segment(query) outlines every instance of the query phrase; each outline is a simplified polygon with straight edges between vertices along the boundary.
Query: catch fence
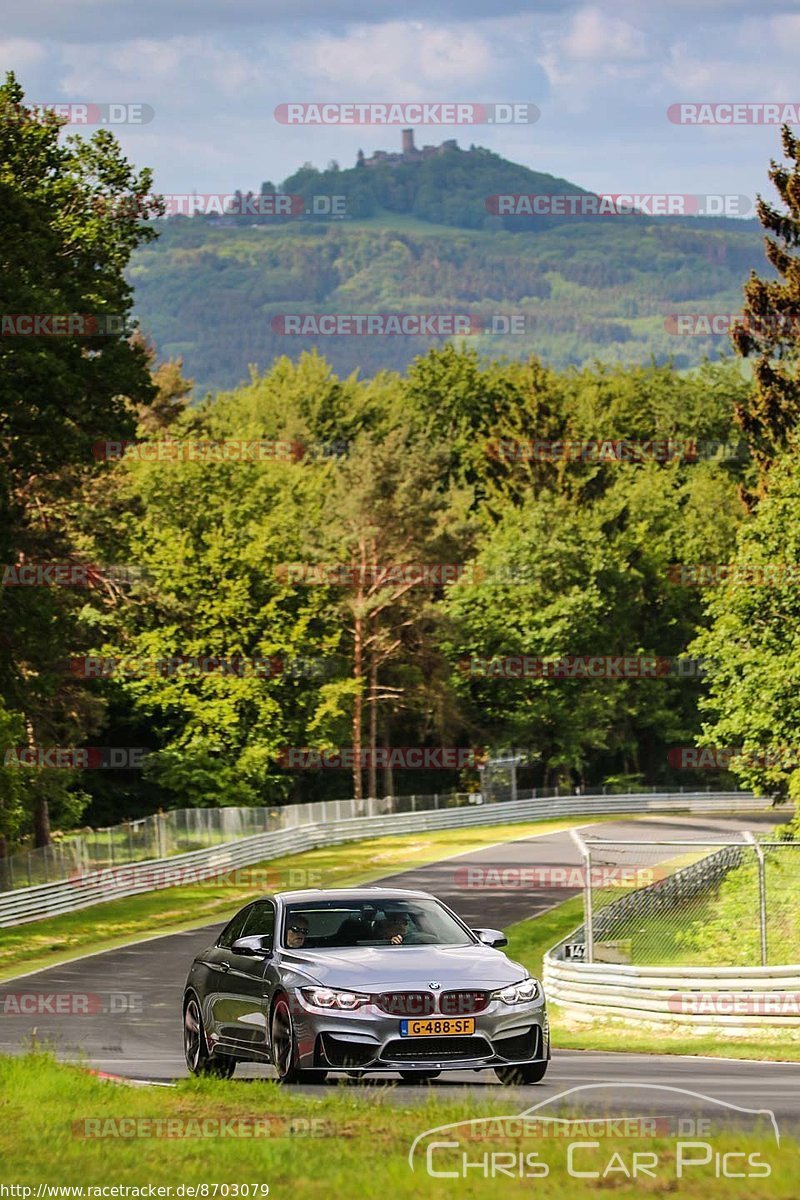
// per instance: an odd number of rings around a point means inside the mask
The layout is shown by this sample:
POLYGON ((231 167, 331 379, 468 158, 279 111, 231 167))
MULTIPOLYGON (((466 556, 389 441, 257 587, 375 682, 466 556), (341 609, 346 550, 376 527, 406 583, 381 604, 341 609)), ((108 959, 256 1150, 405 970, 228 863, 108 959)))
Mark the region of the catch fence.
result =
POLYGON ((728 838, 689 837, 659 841, 584 838, 577 832, 573 836, 583 854, 584 924, 563 946, 563 958, 589 962, 661 966, 768 966, 800 961, 800 841, 781 840, 747 831, 728 838))

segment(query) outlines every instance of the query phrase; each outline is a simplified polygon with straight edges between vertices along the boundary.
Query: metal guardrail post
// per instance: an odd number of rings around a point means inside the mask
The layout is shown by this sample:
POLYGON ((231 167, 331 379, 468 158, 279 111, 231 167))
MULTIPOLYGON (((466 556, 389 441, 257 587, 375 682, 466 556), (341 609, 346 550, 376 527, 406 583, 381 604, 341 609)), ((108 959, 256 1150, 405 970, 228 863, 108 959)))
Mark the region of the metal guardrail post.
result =
POLYGON ((584 934, 585 942, 584 961, 590 964, 593 960, 594 930, 591 873, 591 850, 577 830, 571 828, 570 835, 583 858, 584 868, 584 934))
POLYGON ((753 833, 749 831, 744 831, 743 836, 746 842, 752 846, 756 854, 758 863, 759 897, 760 946, 761 954, 761 966, 768 966, 767 915, 766 890, 765 857, 762 848, 757 841, 753 833))

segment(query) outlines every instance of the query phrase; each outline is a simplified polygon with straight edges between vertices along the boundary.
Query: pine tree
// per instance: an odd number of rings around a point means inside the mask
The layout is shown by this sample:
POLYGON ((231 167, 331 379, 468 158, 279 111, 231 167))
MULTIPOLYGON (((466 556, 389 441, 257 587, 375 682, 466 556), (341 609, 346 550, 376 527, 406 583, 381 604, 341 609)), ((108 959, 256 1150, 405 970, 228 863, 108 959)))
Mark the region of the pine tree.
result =
POLYGON ((800 143, 787 125, 781 129, 783 149, 790 166, 771 161, 769 175, 784 206, 784 212, 758 196, 757 211, 761 224, 768 232, 765 242, 767 258, 777 273, 778 279, 762 279, 753 271, 745 286, 744 321, 731 332, 735 350, 744 357, 755 359, 753 368, 754 386, 747 400, 736 406, 736 417, 749 443, 760 472, 759 494, 763 492, 770 463, 783 450, 800 417, 800 259, 795 252, 800 244, 800 143))

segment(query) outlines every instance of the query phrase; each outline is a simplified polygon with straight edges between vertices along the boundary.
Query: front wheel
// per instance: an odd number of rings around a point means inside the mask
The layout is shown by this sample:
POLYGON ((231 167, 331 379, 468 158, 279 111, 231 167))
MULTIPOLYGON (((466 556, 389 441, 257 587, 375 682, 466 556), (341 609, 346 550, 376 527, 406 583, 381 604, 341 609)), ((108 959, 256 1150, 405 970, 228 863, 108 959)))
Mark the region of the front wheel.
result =
POLYGON ((271 1024, 271 1052, 279 1083, 286 1085, 298 1083, 320 1084, 325 1081, 327 1074, 326 1070, 300 1069, 298 1065, 298 1054, 292 1019, 289 1005, 285 997, 280 997, 274 1007, 271 1024))
POLYGON ((192 996, 186 1004, 184 1012, 184 1047, 187 1066, 191 1074, 202 1076, 209 1076, 221 1078, 229 1078, 233 1076, 237 1060, 223 1055, 213 1056, 208 1053, 207 1045, 199 1002, 192 996))
POLYGON ((542 1081, 546 1073, 549 1063, 546 1059, 545 1061, 505 1067, 495 1067, 495 1072, 500 1082, 507 1085, 528 1084, 535 1084, 542 1081))

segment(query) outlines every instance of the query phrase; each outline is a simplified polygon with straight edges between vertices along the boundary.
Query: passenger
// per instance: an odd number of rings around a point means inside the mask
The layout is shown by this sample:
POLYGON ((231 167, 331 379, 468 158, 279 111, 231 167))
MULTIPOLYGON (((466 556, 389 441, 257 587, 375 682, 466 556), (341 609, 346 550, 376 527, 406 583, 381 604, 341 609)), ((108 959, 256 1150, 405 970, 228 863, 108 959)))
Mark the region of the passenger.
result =
POLYGON ((377 937, 386 939, 389 944, 400 944, 404 942, 408 932, 408 919, 404 913, 387 913, 382 921, 378 922, 376 929, 377 937))

